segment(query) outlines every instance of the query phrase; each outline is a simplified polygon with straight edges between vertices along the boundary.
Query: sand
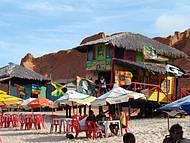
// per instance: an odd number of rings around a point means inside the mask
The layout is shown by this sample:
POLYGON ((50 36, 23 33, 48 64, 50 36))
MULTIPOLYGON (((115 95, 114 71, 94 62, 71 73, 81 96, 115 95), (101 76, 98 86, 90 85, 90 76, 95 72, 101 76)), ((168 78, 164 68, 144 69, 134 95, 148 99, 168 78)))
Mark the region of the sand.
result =
MULTIPOLYGON (((9 129, 1 128, 0 131, 1 137, 3 141, 3 143, 33 143, 37 142, 44 143, 66 143, 70 142, 79 143, 90 143, 88 142, 95 143, 122 143, 122 136, 114 136, 106 138, 98 138, 94 140, 85 138, 85 134, 84 133, 80 133, 78 138, 73 140, 69 139, 66 138, 65 134, 61 133, 62 134, 56 133, 49 133, 49 129, 48 130, 42 129, 44 130, 32 130, 26 131, 28 130, 23 130, 9 129)), ((149 119, 134 119, 129 121, 129 125, 131 130, 134 134, 136 138, 136 143, 162 143, 163 138, 168 134, 167 129, 167 119, 165 118, 153 118, 149 119)), ((183 126, 184 133, 184 137, 189 138, 190 140, 190 117, 185 117, 187 118, 174 118, 170 119, 170 125, 175 124, 173 123, 178 123, 183 126)), ((48 122, 48 126, 49 128, 49 123, 48 122)))

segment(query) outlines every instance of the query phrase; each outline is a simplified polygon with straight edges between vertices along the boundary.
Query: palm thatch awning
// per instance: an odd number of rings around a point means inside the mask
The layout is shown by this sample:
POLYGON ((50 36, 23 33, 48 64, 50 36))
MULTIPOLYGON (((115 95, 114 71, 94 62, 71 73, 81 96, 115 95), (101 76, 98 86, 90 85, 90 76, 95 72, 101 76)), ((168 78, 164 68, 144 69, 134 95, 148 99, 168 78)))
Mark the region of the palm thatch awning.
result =
POLYGON ((11 63, 9 65, 4 67, 0 68, 0 81, 2 81, 16 77, 14 78, 18 78, 31 80, 44 81, 50 81, 49 79, 35 72, 30 70, 18 65, 11 63))
POLYGON ((157 64, 153 63, 155 64, 147 63, 142 63, 144 62, 139 63, 131 61, 129 61, 118 59, 114 59, 115 62, 119 65, 119 64, 127 66, 134 70, 143 69, 144 69, 150 72, 165 74, 166 72, 165 67, 163 65, 157 64))
POLYGON ((168 57, 176 59, 181 58, 188 58, 188 55, 181 51, 164 44, 161 43, 157 41, 142 35, 137 33, 125 32, 123 33, 121 33, 113 35, 109 37, 104 38, 92 41, 82 44, 76 48, 81 48, 86 47, 92 45, 100 44, 102 43, 106 44, 107 43, 119 48, 125 48, 129 50, 140 51, 138 52, 143 52, 143 49, 144 45, 149 46, 154 48, 157 54, 168 57))

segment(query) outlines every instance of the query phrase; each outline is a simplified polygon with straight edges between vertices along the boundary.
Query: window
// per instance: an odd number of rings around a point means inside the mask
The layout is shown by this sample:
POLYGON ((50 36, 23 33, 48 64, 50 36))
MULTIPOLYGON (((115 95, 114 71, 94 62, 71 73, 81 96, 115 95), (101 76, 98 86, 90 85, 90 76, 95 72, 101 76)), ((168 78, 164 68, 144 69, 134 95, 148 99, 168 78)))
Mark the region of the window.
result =
POLYGON ((112 58, 112 47, 109 47, 109 45, 106 49, 106 58, 112 58))
POLYGON ((124 49, 122 48, 115 48, 115 58, 122 59, 124 59, 124 49))
POLYGON ((89 61, 93 60, 93 48, 91 46, 88 50, 87 57, 87 61, 89 61))
POLYGON ((126 53, 126 60, 131 61, 135 61, 135 51, 129 50, 127 50, 126 53))

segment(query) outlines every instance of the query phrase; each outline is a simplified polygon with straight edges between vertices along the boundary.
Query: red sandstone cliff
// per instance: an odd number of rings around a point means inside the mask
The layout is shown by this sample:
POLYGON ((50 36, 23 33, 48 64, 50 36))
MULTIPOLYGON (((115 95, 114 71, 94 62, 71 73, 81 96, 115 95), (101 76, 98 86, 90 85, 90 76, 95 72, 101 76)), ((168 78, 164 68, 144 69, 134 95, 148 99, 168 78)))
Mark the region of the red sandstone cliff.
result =
MULTIPOLYGON (((187 30, 183 32, 175 32, 174 35, 166 37, 167 38, 159 37, 155 37, 154 39, 162 43, 163 43, 180 50, 184 52, 188 55, 190 56, 190 29, 187 30)), ((176 65, 177 65, 185 69, 190 71, 190 61, 189 61, 185 59, 179 59, 181 60, 176 60, 174 61, 176 65)))
POLYGON ((85 69, 85 54, 73 49, 74 50, 61 51, 54 53, 48 54, 41 57, 35 58, 30 54, 27 54, 21 61, 21 65, 36 72, 46 76, 52 79, 53 80, 59 80, 59 82, 68 82, 74 80, 77 75, 82 76, 83 76, 88 73, 85 69))
MULTIPOLYGON (((188 55, 190 56, 190 29, 189 29, 182 32, 175 32, 174 35, 169 36, 165 38, 161 37, 155 37, 154 39, 160 42, 176 48, 177 49, 178 49, 184 52, 188 55)), ((190 60, 182 59, 178 59, 180 60, 175 60, 174 63, 175 64, 184 69, 190 71, 190 60)), ((188 79, 180 79, 179 85, 181 87, 179 88, 184 87, 190 87, 190 78, 188 79)))

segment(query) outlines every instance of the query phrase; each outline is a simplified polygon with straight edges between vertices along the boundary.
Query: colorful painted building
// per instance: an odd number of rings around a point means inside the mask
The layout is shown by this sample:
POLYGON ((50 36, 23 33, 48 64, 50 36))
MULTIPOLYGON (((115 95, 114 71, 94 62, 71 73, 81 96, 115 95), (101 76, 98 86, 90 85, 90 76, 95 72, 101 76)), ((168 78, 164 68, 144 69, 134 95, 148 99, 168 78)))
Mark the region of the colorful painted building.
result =
POLYGON ((76 48, 82 52, 86 52, 86 70, 91 71, 93 77, 95 76, 98 80, 102 75, 106 79, 107 87, 112 88, 113 84, 117 83, 126 88, 145 93, 149 101, 164 102, 168 102, 174 99, 175 87, 175 77, 168 77, 166 83, 166 72, 165 67, 167 63, 172 63, 174 59, 186 58, 188 57, 185 53, 176 49, 160 43, 152 39, 137 33, 123 32, 125 33, 117 33, 110 36, 105 35, 104 33, 100 33, 102 38, 98 39, 93 37, 89 37, 83 41, 81 45, 76 48))
POLYGON ((45 97, 46 99, 46 85, 50 80, 47 78, 35 72, 18 65, 11 63, 10 64, 4 67, 0 68, 0 89, 5 91, 11 95, 25 99, 26 99, 30 97, 45 97))

